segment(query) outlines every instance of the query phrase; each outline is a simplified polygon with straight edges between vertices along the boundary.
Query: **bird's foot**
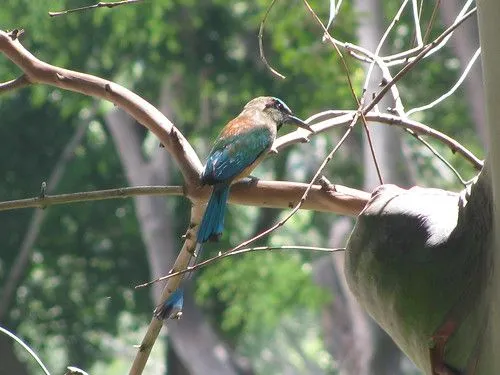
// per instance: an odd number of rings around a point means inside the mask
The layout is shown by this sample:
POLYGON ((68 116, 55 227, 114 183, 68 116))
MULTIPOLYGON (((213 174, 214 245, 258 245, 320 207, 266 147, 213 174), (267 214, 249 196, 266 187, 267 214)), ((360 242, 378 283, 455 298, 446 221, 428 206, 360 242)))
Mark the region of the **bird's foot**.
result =
POLYGON ((249 175, 251 176, 247 176, 240 179, 237 181, 247 184, 256 184, 259 180, 259 178, 249 175))

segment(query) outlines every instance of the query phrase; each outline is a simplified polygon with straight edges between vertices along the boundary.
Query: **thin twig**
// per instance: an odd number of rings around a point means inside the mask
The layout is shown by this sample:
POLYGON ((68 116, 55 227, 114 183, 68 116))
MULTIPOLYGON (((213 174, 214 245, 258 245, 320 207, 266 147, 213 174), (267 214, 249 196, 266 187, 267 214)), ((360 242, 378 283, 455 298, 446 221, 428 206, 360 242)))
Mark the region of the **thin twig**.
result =
POLYGON ((365 114, 372 110, 375 106, 380 100, 387 92, 390 88, 404 76, 437 45, 440 43, 459 26, 466 20, 474 14, 476 13, 477 8, 473 8, 473 9, 465 14, 462 19, 461 19, 448 28, 437 38, 425 48, 415 57, 407 64, 394 76, 393 80, 387 83, 379 92, 371 102, 367 106, 363 108, 363 113, 365 114))
MULTIPOLYGON (((370 63, 370 67, 372 67, 375 61, 381 70, 383 78, 386 82, 392 81, 392 76, 388 68, 382 59, 369 51, 353 45, 346 45, 346 48, 354 55, 355 53, 351 50, 358 50, 366 56, 370 56, 366 59, 360 55, 356 57, 370 63)), ((421 137, 413 131, 406 128, 403 129, 414 137, 426 147, 451 170, 455 174, 462 184, 464 184, 464 180, 458 172, 440 153, 421 137)), ((395 111, 404 123, 406 116, 403 105, 396 85, 391 86, 391 92, 395 102, 395 111)), ((478 159, 470 160, 477 169, 481 169, 483 163, 477 163, 478 159)), ((404 2, 400 8, 400 12, 406 4, 405 4, 404 2)), ((468 155, 472 154, 471 152, 465 149, 468 155)), ((455 151, 456 144, 451 150, 455 151)), ((315 132, 319 132, 316 128, 315 132)))
MULTIPOLYGON (((424 35, 423 42, 425 44, 426 44, 433 26, 441 0, 436 0, 435 4, 434 5, 432 13, 424 35)), ((425 0, 422 0, 422 4, 423 2, 425 0)))
MULTIPOLYGON (((457 177, 462 184, 464 180, 452 165, 435 149, 426 141, 419 136, 425 135, 437 140, 450 148, 453 153, 458 153, 471 163, 474 168, 478 170, 482 169, 483 163, 470 151, 458 142, 445 134, 438 131, 426 125, 410 119, 396 115, 385 114, 378 112, 371 112, 366 115, 366 120, 379 124, 391 125, 401 127, 425 146, 448 167, 457 177)), ((316 114, 305 121, 310 124, 314 122, 313 128, 317 134, 335 127, 344 126, 352 121, 356 111, 352 110, 330 110, 316 114), (322 118, 326 118, 321 121, 316 121, 322 118)), ((274 147, 279 150, 281 146, 293 139, 295 131, 279 138, 276 142, 274 147)))
MULTIPOLYGON (((367 91, 369 82, 375 63, 378 65, 382 73, 383 79, 387 82, 392 81, 392 75, 384 62, 379 56, 382 46, 393 27, 399 20, 402 13, 409 0, 405 0, 401 5, 399 9, 388 28, 386 30, 379 42, 374 53, 369 55, 372 60, 370 64, 363 88, 363 96, 360 102, 364 103, 364 99, 367 91)), ((427 148, 452 171, 462 184, 465 186, 465 181, 454 167, 430 144, 412 130, 405 128, 403 129, 410 134, 427 148)), ((407 117, 404 112, 404 108, 401 101, 398 90, 396 85, 392 85, 391 91, 395 104, 395 110, 401 118, 407 117)), ((415 13, 417 8, 416 0, 412 0, 414 17, 416 24, 416 40, 419 46, 422 44, 419 26, 417 23, 417 19, 418 15, 415 13)), ((420 13, 423 8, 420 7, 420 13)), ((422 0, 421 5, 424 4, 422 0)))
POLYGON ((423 45, 421 30, 418 3, 417 5, 417 0, 412 0, 412 4, 413 16, 415 27, 415 34, 416 42, 419 47, 423 45))
MULTIPOLYGON (((367 73, 363 87, 363 92, 366 93, 368 89, 370 78, 375 65, 378 62, 379 67, 382 69, 383 63, 379 57, 381 49, 382 49, 383 45, 389 34, 395 25, 399 20, 402 13, 407 5, 409 0, 405 0, 401 5, 398 11, 385 31, 380 40, 378 44, 374 53, 369 56, 372 60, 367 73)), ((364 96, 361 101, 361 104, 364 104, 364 96)))
MULTIPOLYGON (((349 54, 361 61, 369 63, 372 65, 374 61, 378 66, 381 71, 384 83, 392 81, 392 76, 386 63, 383 61, 381 57, 359 46, 354 45, 350 44, 345 44, 344 48, 349 52, 349 54), (357 51, 363 54, 363 56, 361 56, 352 51, 357 51)), ((404 107, 402 103, 399 91, 396 85, 391 86, 391 91, 395 104, 395 108, 401 116, 404 114, 404 107)), ((366 92, 366 88, 362 89, 366 92)))
POLYGON ((467 183, 456 169, 429 143, 417 134, 411 130, 405 128, 405 131, 411 135, 415 138, 427 148, 443 163, 444 163, 447 168, 450 169, 464 187, 466 187, 467 183))
POLYGON ((25 73, 17 78, 7 82, 1 83, 0 84, 0 94, 30 85, 31 83, 25 73))
POLYGON ((477 60, 481 52, 481 48, 478 48, 468 63, 466 67, 461 75, 457 81, 452 87, 451 89, 430 103, 426 105, 419 107, 411 109, 405 114, 408 116, 412 114, 432 108, 452 95, 460 86, 468 75, 473 65, 477 60))
MULTIPOLYGON (((412 59, 422 51, 426 46, 416 47, 406 51, 383 57, 383 60, 388 63, 388 66, 392 66, 396 65, 405 64, 412 61, 412 59)), ((464 5, 462 9, 457 16, 452 26, 457 24, 457 26, 467 19, 470 15, 467 11, 474 1, 475 0, 468 0, 464 5)), ((438 43, 431 49, 427 52, 424 58, 427 58, 434 54, 444 47, 453 34, 451 31, 449 34, 438 43)), ((473 10, 475 11, 475 7, 473 10)))
POLYGON ((101 2, 91 5, 78 8, 75 8, 62 11, 54 12, 48 12, 49 16, 53 17, 65 15, 72 13, 84 11, 99 8, 111 8, 122 5, 126 5, 141 2, 144 0, 122 0, 124 1, 108 2, 101 2))
MULTIPOLYGON (((484 163, 461 145, 456 141, 452 138, 446 135, 441 133, 440 136, 443 142, 446 143, 453 153, 458 152, 459 149, 456 147, 460 147, 460 152, 463 152, 463 154, 472 164, 476 170, 481 170, 484 164, 484 163)), ((437 135, 437 131, 432 128, 417 122, 417 121, 408 119, 404 120, 405 125, 403 126, 419 134, 423 135, 427 135, 435 137, 437 135)), ((402 125, 402 121, 400 117, 385 114, 381 114, 380 117, 384 119, 384 123, 398 126, 402 125)))
POLYGON ((46 375, 50 375, 50 373, 43 363, 33 350, 18 337, 17 336, 6 329, 0 326, 0 331, 14 340, 26 350, 35 360, 42 370, 46 375))
MULTIPOLYGON (((395 66, 408 63, 412 61, 414 57, 427 47, 425 44, 424 46, 416 47, 409 49, 405 51, 386 56, 381 57, 387 67, 395 66)), ((370 58, 371 52, 355 44, 341 41, 336 39, 330 35, 331 41, 337 45, 347 50, 350 55, 362 61, 371 63, 372 59, 370 58), (351 52, 356 51, 357 53, 351 52)), ((464 16, 472 3, 473 3, 473 0, 468 0, 456 18, 452 26, 456 24, 456 27, 471 15, 464 16)), ((425 54, 424 58, 427 58, 434 54, 444 47, 453 33, 449 33, 449 34, 425 54)))
MULTIPOLYGON (((386 81, 390 80, 391 76, 389 70, 385 68, 383 63, 379 57, 380 52, 386 39, 396 23, 398 22, 402 13, 408 2, 408 0, 404 0, 398 11, 387 28, 379 41, 374 53, 371 56, 373 60, 368 69, 363 87, 363 94, 358 104, 358 110, 360 110, 364 105, 374 67, 375 67, 376 62, 379 67, 386 81)), ((373 150, 374 149, 372 144, 371 137, 369 137, 368 128, 365 117, 363 115, 363 122, 368 136, 367 139, 377 171, 381 185, 383 183, 377 160, 373 150)), ((393 94, 395 102, 398 104, 399 92, 394 84, 392 92, 393 94)), ((399 101, 401 108, 403 104, 399 101)))
POLYGON ((330 248, 306 246, 296 246, 292 245, 290 246, 266 246, 246 248, 235 250, 231 249, 224 252, 220 251, 217 255, 190 267, 188 267, 179 271, 169 273, 169 274, 147 282, 135 286, 136 289, 146 287, 158 282, 180 275, 202 268, 210 264, 225 258, 252 252, 282 250, 300 250, 324 252, 334 253, 335 252, 345 251, 345 248, 330 248))
MULTIPOLYGON (((359 110, 361 109, 361 105, 360 101, 355 93, 351 78, 349 69, 347 63, 344 58, 342 54, 336 44, 332 42, 332 38, 327 29, 317 14, 316 14, 307 0, 302 0, 311 14, 316 21, 321 27, 324 33, 323 37, 329 40, 336 51, 338 55, 341 60, 348 83, 351 93, 354 99, 359 110)), ((381 173, 380 168, 377 161, 372 142, 366 119, 364 118, 364 114, 360 112, 360 116, 364 127, 365 134, 366 134, 370 150, 374 163, 379 180, 382 185, 383 183, 383 179, 381 173)), ((349 134, 350 130, 346 133, 349 134)))
MULTIPOLYGON (((337 4, 335 4, 335 0, 330 0, 330 12, 328 21, 326 27, 326 29, 330 29, 336 17, 339 12, 341 4, 342 4, 342 0, 339 0, 337 4)), ((325 41, 325 35, 322 40, 323 41, 325 41)))
MULTIPOLYGON (((381 112, 368 112, 365 116, 368 121, 388 125, 401 127, 410 129, 418 134, 428 136, 435 139, 449 147, 453 153, 458 153, 464 157, 476 170, 481 170, 484 163, 469 150, 457 141, 443 133, 417 121, 396 115, 380 113, 381 112)), ((357 111, 353 110, 328 110, 315 115, 306 120, 307 123, 312 123, 312 127, 317 135, 318 134, 336 127, 349 125, 357 111), (321 121, 317 121, 323 118, 321 121)), ((295 142, 302 137, 300 133, 295 131, 276 139, 274 146, 278 151, 289 144, 295 142)))
MULTIPOLYGON (((430 44, 425 48, 409 63, 402 69, 396 75, 375 97, 369 105, 365 107, 363 112, 366 112, 372 109, 391 87, 419 61, 426 56, 428 56, 428 52, 436 45, 443 42, 451 32, 475 12, 477 8, 474 8, 457 21, 440 35, 434 42, 430 44)), ((478 160, 474 160, 476 168, 482 167, 482 163, 478 160)), ((430 151, 433 151, 432 147, 430 151)), ((442 157, 441 160, 445 160, 442 157)))
POLYGON ((276 2, 278 0, 272 0, 271 4, 269 6, 266 11, 265 15, 260 24, 259 33, 258 35, 259 47, 260 56, 262 60, 265 65, 273 74, 282 79, 285 79, 286 77, 273 68, 271 66, 268 62, 265 56, 263 45, 263 40, 264 26, 268 16, 272 8, 276 2))
POLYGON ((0 202, 0 211, 27 208, 43 208, 54 205, 110 199, 125 198, 142 195, 169 195, 184 196, 184 190, 182 186, 138 186, 136 187, 124 187, 120 188, 63 194, 39 196, 24 199, 0 202))
MULTIPOLYGON (((411 62, 413 58, 421 52, 427 45, 412 48, 405 51, 386 56, 381 57, 383 61, 387 64, 387 67, 395 66, 411 62)), ((351 43, 342 42, 332 37, 332 39, 338 46, 359 52, 357 54, 349 53, 361 61, 366 61, 358 54, 363 54, 371 63, 370 55, 365 53, 366 50, 359 46, 351 43)), ((444 47, 453 33, 450 33, 430 50, 427 53, 423 58, 427 58, 434 54, 444 47)), ((460 24, 465 20, 464 16, 474 0, 468 0, 467 2, 457 16, 453 24, 459 23, 460 24)))

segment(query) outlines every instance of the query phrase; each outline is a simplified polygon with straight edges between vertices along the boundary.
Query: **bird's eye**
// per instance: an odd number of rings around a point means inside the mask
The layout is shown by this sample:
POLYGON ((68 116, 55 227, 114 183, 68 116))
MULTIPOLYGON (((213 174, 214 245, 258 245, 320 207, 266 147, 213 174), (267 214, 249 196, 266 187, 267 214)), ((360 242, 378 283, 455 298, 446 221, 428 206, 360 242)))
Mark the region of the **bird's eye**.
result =
POLYGON ((266 108, 270 108, 270 107, 278 110, 278 111, 291 114, 291 112, 290 110, 281 100, 277 98, 273 98, 272 100, 268 102, 265 106, 266 108))

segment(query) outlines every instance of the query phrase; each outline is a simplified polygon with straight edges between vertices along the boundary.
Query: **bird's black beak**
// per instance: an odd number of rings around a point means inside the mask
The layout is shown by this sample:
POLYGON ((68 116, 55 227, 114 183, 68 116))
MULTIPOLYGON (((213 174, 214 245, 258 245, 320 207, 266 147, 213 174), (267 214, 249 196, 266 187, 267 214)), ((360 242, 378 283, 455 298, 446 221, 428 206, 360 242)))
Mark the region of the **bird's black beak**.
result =
POLYGON ((314 130, 306 123, 297 117, 292 115, 288 115, 287 122, 291 124, 295 125, 298 127, 300 127, 309 131, 314 134, 314 130))

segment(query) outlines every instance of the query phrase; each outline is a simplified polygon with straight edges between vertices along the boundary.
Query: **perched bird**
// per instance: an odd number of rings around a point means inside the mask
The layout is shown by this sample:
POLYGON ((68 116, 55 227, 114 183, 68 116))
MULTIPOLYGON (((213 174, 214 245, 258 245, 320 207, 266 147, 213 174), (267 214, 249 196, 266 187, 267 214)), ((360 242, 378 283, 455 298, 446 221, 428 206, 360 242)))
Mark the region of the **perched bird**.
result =
MULTIPOLYGON (((231 183, 249 175, 254 168, 261 162, 271 148, 276 137, 277 132, 283 124, 288 123, 313 131, 306 123, 294 116, 286 104, 278 98, 272 97, 257 97, 246 104, 242 112, 225 126, 216 140, 207 158, 206 164, 201 176, 201 184, 213 185, 213 190, 199 228, 196 242, 195 255, 190 265, 201 255, 202 244, 210 240, 217 240, 223 232, 225 210, 231 183)), ((180 317, 183 301, 183 289, 177 289, 166 301, 155 310, 155 316, 159 319, 176 318, 180 317)), ((190 272, 185 279, 192 277, 190 272)))
POLYGON ((285 103, 276 97, 257 97, 246 104, 242 112, 225 126, 216 140, 207 158, 206 164, 201 176, 201 184, 213 185, 214 187, 198 231, 197 240, 198 246, 209 240, 217 240, 222 233, 223 229, 225 209, 231 183, 249 175, 254 168, 261 162, 271 148, 276 136, 277 132, 283 124, 288 123, 304 128, 312 132, 312 128, 294 115, 285 103))

